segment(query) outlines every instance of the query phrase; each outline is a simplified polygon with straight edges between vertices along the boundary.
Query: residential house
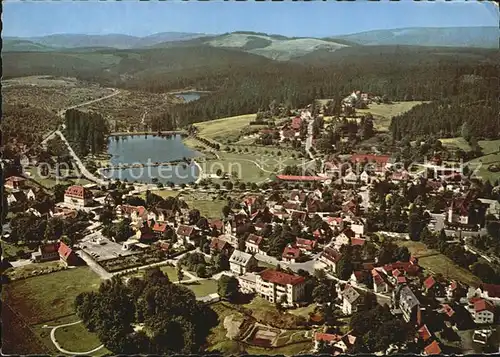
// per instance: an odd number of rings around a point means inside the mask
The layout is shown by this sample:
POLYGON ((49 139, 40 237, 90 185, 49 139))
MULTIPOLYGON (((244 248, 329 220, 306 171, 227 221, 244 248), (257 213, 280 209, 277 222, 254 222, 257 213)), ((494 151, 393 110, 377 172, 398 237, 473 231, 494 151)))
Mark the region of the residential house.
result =
POLYGON ((354 345, 356 339, 357 338, 349 333, 348 333, 341 337, 341 339, 333 344, 334 350, 333 352, 334 356, 342 354, 346 354, 349 348, 354 345))
POLYGON ((496 284, 481 284, 478 290, 480 292, 480 296, 485 299, 490 301, 495 305, 500 305, 500 285, 496 284))
MULTIPOLYGON (((382 173, 389 167, 390 163, 390 156, 383 155, 361 154, 356 154, 351 156, 350 161, 354 164, 368 164, 368 166, 373 167, 374 171, 378 173, 382 173)), ((366 167, 365 165, 365 169, 367 169, 366 167)))
POLYGON ((430 340, 432 336, 432 334, 428 328, 427 325, 423 324, 417 331, 419 341, 420 340, 424 342, 426 342, 430 340))
POLYGON ((57 242, 53 243, 43 244, 39 246, 37 251, 31 254, 31 260, 35 262, 42 262, 54 260, 59 259, 59 251, 58 253, 59 246, 59 242, 57 242))
POLYGON ((4 187, 7 188, 16 190, 25 188, 25 183, 26 179, 23 177, 14 176, 10 176, 5 180, 4 187))
POLYGON ((355 234, 353 230, 349 228, 347 228, 342 231, 335 239, 335 247, 339 247, 343 245, 350 245, 351 243, 351 239, 355 238, 355 234))
POLYGON ((22 191, 13 191, 7 195, 7 202, 9 206, 15 203, 25 202, 27 199, 26 194, 22 191))
POLYGON ((360 175, 359 177, 360 181, 366 184, 369 184, 370 182, 370 176, 367 172, 367 171, 364 170, 360 175))
POLYGON ((220 219, 209 219, 208 222, 210 229, 214 230, 215 231, 220 235, 225 233, 225 226, 224 222, 220 219))
POLYGON ((439 284, 431 274, 430 276, 425 279, 423 283, 424 291, 426 295, 432 295, 434 296, 439 290, 439 284))
POLYGON ((299 257, 300 257, 301 253, 300 249, 296 247, 292 247, 289 243, 284 249, 282 256, 283 261, 290 263, 295 263, 299 257))
POLYGON ((234 251, 234 249, 231 245, 230 243, 223 239, 217 238, 212 238, 210 245, 210 254, 213 255, 220 253, 225 255, 228 257, 230 257, 234 251))
POLYGON ((400 285, 394 291, 393 300, 395 304, 401 311, 406 322, 412 321, 418 325, 420 325, 421 319, 420 303, 419 301, 411 289, 406 285, 400 285))
POLYGON ((340 252, 336 249, 332 247, 325 247, 320 257, 320 262, 324 263, 330 271, 335 272, 336 270, 336 264, 338 263, 342 256, 340 252))
POLYGON ((111 207, 115 207, 120 204, 122 203, 122 198, 119 192, 120 191, 112 190, 114 191, 110 191, 105 197, 104 200, 104 204, 111 207))
POLYGON ((300 203, 304 201, 306 199, 307 195, 305 192, 297 190, 292 190, 290 194, 290 199, 288 199, 292 202, 300 203))
POLYGON ((321 346, 321 344, 323 344, 327 346, 333 346, 333 344, 341 340, 342 336, 341 335, 325 333, 317 332, 315 332, 313 336, 314 346, 313 348, 314 352, 318 352, 321 346))
POLYGON ((342 178, 345 184, 349 184, 354 185, 358 183, 358 175, 357 175, 352 171, 348 171, 345 176, 342 178))
POLYGON ((76 185, 68 187, 64 194, 64 203, 73 205, 79 207, 84 207, 90 205, 93 201, 92 195, 91 191, 87 189, 82 186, 76 185))
POLYGON ((389 281, 389 279, 385 272, 381 269, 374 268, 371 271, 373 283, 373 289, 375 293, 387 293, 391 291, 392 289, 392 285, 389 281))
POLYGON ((305 277, 287 273, 273 269, 267 269, 256 276, 256 293, 267 300, 273 303, 276 302, 281 302, 283 298, 287 305, 291 306, 305 298, 305 277))
POLYGON ((303 252, 311 252, 315 250, 317 242, 315 240, 311 240, 297 237, 296 240, 295 244, 297 248, 298 248, 303 252))
POLYGON ((58 251, 60 259, 64 263, 69 266, 73 266, 78 264, 78 258, 74 251, 68 246, 63 242, 60 242, 59 245, 58 251))
POLYGON ((358 286, 365 283, 368 279, 368 273, 365 271, 359 270, 355 270, 357 271, 353 271, 349 280, 354 286, 358 286))
POLYGON ((120 205, 116 207, 115 212, 118 218, 128 218, 135 224, 140 225, 143 221, 148 219, 148 212, 144 206, 135 206, 129 205, 123 204, 125 205, 120 205))
POLYGON ((461 283, 455 280, 452 280, 446 289, 446 297, 449 299, 459 299, 465 296, 466 292, 465 288, 463 287, 461 283))
POLYGON ((242 293, 246 294, 255 293, 256 289, 257 274, 252 272, 247 272, 247 273, 240 275, 236 277, 239 283, 239 289, 242 293))
POLYGON ((349 226, 350 229, 354 232, 357 237, 360 237, 364 235, 365 231, 365 224, 362 218, 358 217, 347 217, 345 221, 349 226))
POLYGON ((424 348, 424 355, 438 355, 442 354, 442 351, 439 344, 435 339, 433 342, 432 342, 424 348))
POLYGON ((291 212, 291 218, 292 220, 296 220, 300 222, 303 222, 307 216, 307 213, 303 211, 299 211, 295 210, 291 212))
POLYGON ((495 319, 495 308, 493 304, 487 300, 479 298, 472 298, 469 303, 469 310, 476 324, 492 324, 495 319))
POLYGON ((186 241, 187 243, 194 244, 194 240, 197 236, 198 234, 198 230, 193 226, 183 225, 179 225, 177 229, 176 233, 179 239, 186 241))
POLYGON ((245 248, 246 252, 254 254, 266 254, 261 250, 261 246, 263 241, 263 237, 261 236, 256 235, 252 233, 247 238, 245 242, 245 248))
POLYGON ((361 297, 360 293, 353 288, 350 284, 347 284, 342 293, 342 312, 346 315, 350 315, 357 311, 358 307, 361 303, 361 297))
POLYGON ((244 274, 248 272, 252 272, 257 266, 257 261, 253 255, 248 253, 243 252, 238 250, 234 250, 229 260, 230 264, 230 270, 234 273, 238 275, 244 274))

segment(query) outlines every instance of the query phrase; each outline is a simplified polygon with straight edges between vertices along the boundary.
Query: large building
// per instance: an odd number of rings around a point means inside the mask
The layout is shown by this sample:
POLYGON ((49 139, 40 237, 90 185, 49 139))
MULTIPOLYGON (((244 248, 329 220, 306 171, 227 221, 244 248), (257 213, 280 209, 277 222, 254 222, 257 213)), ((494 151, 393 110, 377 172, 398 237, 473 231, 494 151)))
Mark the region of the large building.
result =
POLYGON ((283 302, 287 305, 291 306, 304 298, 305 294, 305 278, 297 275, 290 274, 272 269, 268 269, 258 273, 247 273, 237 277, 239 282, 241 291, 246 293, 250 292, 254 292, 265 299, 273 303, 278 302, 283 302))
POLYGON ((234 274, 241 275, 254 270, 258 265, 257 261, 253 255, 238 250, 234 250, 229 260, 230 265, 230 269, 234 274))
POLYGON ((92 198, 92 193, 86 189, 82 186, 75 185, 70 187, 65 191, 64 198, 64 203, 69 204, 74 206, 83 207, 87 206, 92 203, 93 199, 92 198))

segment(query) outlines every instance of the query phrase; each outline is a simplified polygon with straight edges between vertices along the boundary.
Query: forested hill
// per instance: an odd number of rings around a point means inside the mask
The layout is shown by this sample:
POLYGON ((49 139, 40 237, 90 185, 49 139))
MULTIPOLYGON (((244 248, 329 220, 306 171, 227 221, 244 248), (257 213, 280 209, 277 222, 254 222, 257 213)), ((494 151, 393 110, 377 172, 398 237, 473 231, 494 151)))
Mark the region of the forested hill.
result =
POLYGON ((433 101, 466 95, 468 102, 498 97, 498 84, 499 56, 497 50, 474 49, 432 48, 397 46, 367 47, 363 46, 342 48, 332 53, 324 53, 322 57, 307 56, 300 60, 282 62, 232 49, 185 45, 171 48, 140 50, 102 50, 91 52, 67 52, 55 53, 33 52, 12 52, 3 54, 4 78, 32 75, 48 75, 71 76, 108 86, 156 92, 165 92, 189 88, 212 91, 212 94, 191 103, 174 107, 168 115, 177 117, 177 123, 184 124, 240 114, 253 113, 267 106, 274 100, 296 107, 303 106, 318 98, 338 98, 356 89, 387 96, 393 100, 414 100, 433 101))

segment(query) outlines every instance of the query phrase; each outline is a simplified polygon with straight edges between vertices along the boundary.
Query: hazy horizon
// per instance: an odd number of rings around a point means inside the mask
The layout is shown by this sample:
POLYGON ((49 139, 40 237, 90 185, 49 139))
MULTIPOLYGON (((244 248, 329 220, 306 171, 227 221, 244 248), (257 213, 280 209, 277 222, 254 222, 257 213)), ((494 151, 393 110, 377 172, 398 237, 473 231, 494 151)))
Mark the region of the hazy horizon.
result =
POLYGON ((100 35, 124 35, 144 37, 164 32, 198 33, 212 35, 240 31, 248 31, 282 35, 292 37, 322 37, 337 36, 376 30, 385 30, 405 28, 435 28, 499 26, 498 8, 494 3, 478 2, 418 2, 405 0, 398 2, 383 3, 363 1, 351 2, 195 2, 36 2, 29 1, 17 2, 3 2, 3 37, 36 37, 61 34, 100 35))

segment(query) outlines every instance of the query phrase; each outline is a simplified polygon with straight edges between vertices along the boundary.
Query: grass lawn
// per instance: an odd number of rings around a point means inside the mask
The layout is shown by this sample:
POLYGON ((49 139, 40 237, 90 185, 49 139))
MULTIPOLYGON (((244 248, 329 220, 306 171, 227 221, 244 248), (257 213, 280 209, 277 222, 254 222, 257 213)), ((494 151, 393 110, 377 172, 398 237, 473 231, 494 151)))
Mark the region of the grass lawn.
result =
POLYGON ((245 346, 245 351, 249 354, 262 355, 260 354, 267 355, 280 355, 291 356, 299 354, 309 354, 313 346, 311 341, 306 341, 308 342, 298 343, 276 348, 264 348, 253 346, 245 346))
MULTIPOLYGON (((484 180, 490 180, 492 183, 498 179, 500 179, 500 172, 492 172, 488 170, 488 166, 492 164, 500 165, 500 140, 485 140, 483 141, 479 141, 479 145, 480 145, 485 155, 470 161, 470 163, 475 164, 475 165, 480 164, 480 167, 476 175, 477 176, 484 180)), ((472 168, 472 164, 470 167, 472 168)))
POLYGON ((467 270, 456 265, 455 263, 445 256, 441 254, 431 256, 419 258, 419 265, 421 266, 429 272, 432 272, 436 274, 441 273, 446 279, 454 279, 462 282, 468 285, 477 286, 481 283, 480 279, 467 270))
POLYGON ((412 256, 414 256, 418 258, 425 256, 440 254, 439 252, 433 249, 429 249, 424 243, 416 241, 398 241, 395 243, 399 246, 402 246, 407 247, 410 252, 412 256))
POLYGON ((211 329, 210 334, 207 339, 207 341, 210 345, 209 350, 217 349, 228 353, 235 352, 239 352, 239 346, 238 342, 231 343, 227 344, 229 341, 226 336, 227 332, 223 324, 226 317, 232 315, 236 317, 243 317, 244 315, 237 311, 227 307, 219 302, 212 305, 211 304, 211 308, 217 313, 218 317, 218 325, 211 329))
MULTIPOLYGON (((92 350, 102 344, 96 334, 88 331, 82 323, 78 324, 64 327, 62 327, 56 330, 55 335, 56 339, 63 349, 70 351, 79 352, 83 352, 92 350)), ((76 318, 75 321, 79 321, 76 318)))
POLYGON ((198 209, 201 215, 207 218, 220 218, 223 207, 227 204, 227 200, 203 200, 189 199, 185 199, 185 201, 188 205, 190 209, 198 209))
POLYGON ((447 138, 439 139, 443 145, 447 148, 457 148, 461 149, 465 151, 469 151, 471 150, 470 146, 466 140, 462 137, 457 137, 455 138, 447 138))
MULTIPOLYGON (((37 167, 29 167, 26 171, 30 173, 29 177, 42 186, 47 188, 51 188, 57 184, 61 184, 65 185, 70 184, 75 184, 82 185, 91 184, 94 183, 84 178, 57 179, 51 173, 49 177, 40 177, 39 171, 37 167)), ((65 175, 66 171, 62 169, 61 175, 65 175)), ((70 173, 73 174, 73 172, 70 173)))
POLYGON ((248 126, 251 121, 255 120, 257 114, 246 114, 248 115, 243 115, 219 119, 195 124, 195 125, 199 130, 198 134, 199 136, 218 141, 219 140, 226 140, 232 138, 234 139, 238 137, 244 127, 248 126))
POLYGON ((203 297, 213 293, 217 293, 217 281, 212 279, 205 279, 207 280, 203 280, 189 283, 186 283, 180 284, 193 291, 196 297, 203 297))
MULTIPOLYGON (((169 190, 165 190, 152 190, 151 193, 153 193, 165 199, 165 198, 172 197, 176 197, 179 195, 179 191, 169 190)), ((141 192, 139 196, 144 199, 145 199, 146 195, 146 192, 141 192)))
POLYGON ((33 275, 34 272, 50 272, 59 270, 63 270, 62 269, 65 264, 58 260, 57 261, 53 261, 37 263, 29 264, 15 268, 10 268, 5 271, 5 275, 9 277, 9 279, 14 280, 22 278, 34 276, 33 275))
POLYGON ((381 131, 387 131, 390 125, 391 119, 394 116, 396 116, 408 111, 413 107, 417 105, 424 103, 420 101, 406 101, 404 102, 396 102, 389 104, 377 104, 373 103, 369 105, 367 109, 356 109, 356 113, 361 114, 371 113, 374 118, 374 126, 376 130, 381 131))
POLYGON ((50 321, 63 316, 69 315, 74 313, 74 299, 81 292, 93 290, 98 288, 101 280, 94 272, 87 267, 80 267, 66 270, 30 278, 13 282, 5 285, 2 293, 3 299, 11 308, 22 316, 27 324, 33 325, 45 321, 50 321))
POLYGON ((301 307, 294 309, 287 310, 287 312, 293 314, 293 315, 302 316, 306 318, 308 320, 311 312, 312 314, 317 306, 318 305, 314 303, 305 307, 301 307))

